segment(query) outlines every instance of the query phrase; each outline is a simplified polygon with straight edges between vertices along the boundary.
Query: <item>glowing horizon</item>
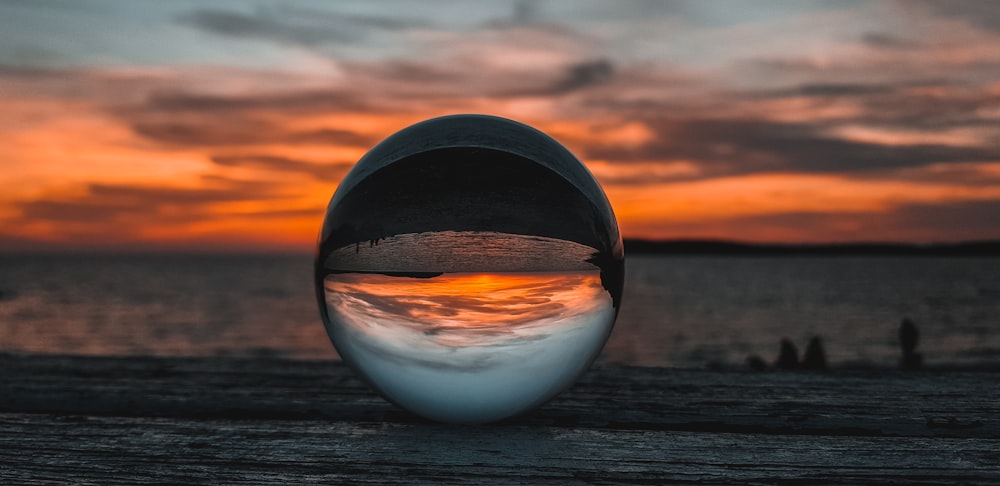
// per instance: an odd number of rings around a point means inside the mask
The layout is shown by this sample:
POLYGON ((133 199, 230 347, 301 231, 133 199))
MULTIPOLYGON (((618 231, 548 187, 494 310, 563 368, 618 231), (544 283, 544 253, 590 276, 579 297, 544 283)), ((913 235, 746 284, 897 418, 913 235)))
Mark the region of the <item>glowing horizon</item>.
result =
POLYGON ((326 277, 324 285, 331 308, 349 314, 361 331, 375 333, 388 343, 394 340, 378 334, 395 330, 406 332, 439 346, 460 347, 479 345, 493 346, 501 336, 514 341, 537 338, 536 334, 550 332, 550 327, 573 321, 573 317, 593 312, 600 306, 610 306, 611 298, 601 284, 599 271, 585 272, 485 273, 451 273, 429 278, 398 277, 373 274, 336 274, 326 277), (383 321, 391 324, 376 324, 383 321))
POLYGON ((5 114, 0 124, 0 250, 311 250, 327 203, 342 176, 374 144, 401 128, 430 117, 458 113, 484 113, 512 118, 547 132, 574 152, 604 186, 626 238, 730 240, 793 243, 874 241, 923 242, 1000 239, 1000 50, 1000 18, 975 1, 764 1, 749 9, 722 1, 678 1, 651 6, 642 2, 516 2, 475 7, 447 4, 415 9, 407 4, 222 2, 137 3, 108 0, 84 4, 57 1, 0 4, 0 104, 5 114))

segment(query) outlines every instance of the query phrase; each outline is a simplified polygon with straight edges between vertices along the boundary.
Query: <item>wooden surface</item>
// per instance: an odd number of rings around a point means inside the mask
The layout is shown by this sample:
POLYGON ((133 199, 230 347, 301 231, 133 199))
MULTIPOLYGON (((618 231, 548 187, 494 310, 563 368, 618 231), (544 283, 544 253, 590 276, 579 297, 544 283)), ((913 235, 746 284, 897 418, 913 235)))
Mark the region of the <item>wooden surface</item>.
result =
POLYGON ((110 358, 0 355, 0 484, 272 483, 477 484, 519 483, 600 484, 615 483, 888 484, 1000 484, 1000 373, 967 371, 881 371, 775 372, 676 370, 606 366, 590 370, 575 387, 532 414, 484 427, 428 423, 381 400, 338 363, 250 359, 110 358))

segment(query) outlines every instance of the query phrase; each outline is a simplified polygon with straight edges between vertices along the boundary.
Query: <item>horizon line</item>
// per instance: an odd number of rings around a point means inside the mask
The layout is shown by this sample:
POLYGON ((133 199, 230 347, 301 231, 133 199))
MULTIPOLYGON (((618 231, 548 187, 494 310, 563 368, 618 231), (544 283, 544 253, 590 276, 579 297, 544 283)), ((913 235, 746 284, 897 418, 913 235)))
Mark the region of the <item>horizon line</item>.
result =
MULTIPOLYGON (((842 242, 761 242, 742 240, 703 238, 679 238, 663 239, 641 238, 622 238, 626 254, 668 254, 695 255, 699 254, 793 255, 863 255, 1000 256, 1000 239, 929 242, 867 241, 863 240, 842 242)), ((75 255, 88 256, 202 256, 206 257, 241 256, 306 256, 314 256, 315 249, 280 247, 195 247, 131 247, 125 248, 90 246, 77 248, 43 247, 29 249, 0 249, 0 257, 21 256, 71 256, 75 255)))

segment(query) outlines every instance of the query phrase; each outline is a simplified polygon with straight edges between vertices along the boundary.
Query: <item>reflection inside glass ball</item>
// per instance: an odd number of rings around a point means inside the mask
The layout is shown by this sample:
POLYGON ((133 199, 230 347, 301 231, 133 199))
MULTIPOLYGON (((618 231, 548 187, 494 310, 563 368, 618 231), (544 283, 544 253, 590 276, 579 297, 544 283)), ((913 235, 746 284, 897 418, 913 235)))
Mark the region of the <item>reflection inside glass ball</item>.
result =
POLYGON ((610 205, 596 181, 568 151, 549 137, 525 125, 495 117, 464 115, 434 119, 405 129, 376 146, 347 175, 331 201, 321 235, 316 271, 320 307, 329 336, 344 360, 387 399, 419 415, 446 422, 489 422, 537 407, 573 383, 599 353, 612 328, 621 298, 623 263, 621 241, 610 205))

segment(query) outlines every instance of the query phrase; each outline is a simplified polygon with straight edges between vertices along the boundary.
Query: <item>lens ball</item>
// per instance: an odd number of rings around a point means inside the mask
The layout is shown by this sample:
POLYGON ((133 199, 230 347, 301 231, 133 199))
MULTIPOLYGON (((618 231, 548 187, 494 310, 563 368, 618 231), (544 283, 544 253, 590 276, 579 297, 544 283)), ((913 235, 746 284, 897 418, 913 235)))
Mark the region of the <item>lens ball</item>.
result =
POLYGON ((443 422, 480 423, 503 419, 537 407, 571 385, 598 355, 612 329, 621 302, 624 256, 617 222, 604 192, 586 168, 565 147, 541 132, 512 120, 482 115, 455 115, 428 120, 401 130, 374 147, 346 175, 330 201, 321 232, 316 264, 316 287, 325 328, 343 360, 386 399, 418 415, 443 422))

